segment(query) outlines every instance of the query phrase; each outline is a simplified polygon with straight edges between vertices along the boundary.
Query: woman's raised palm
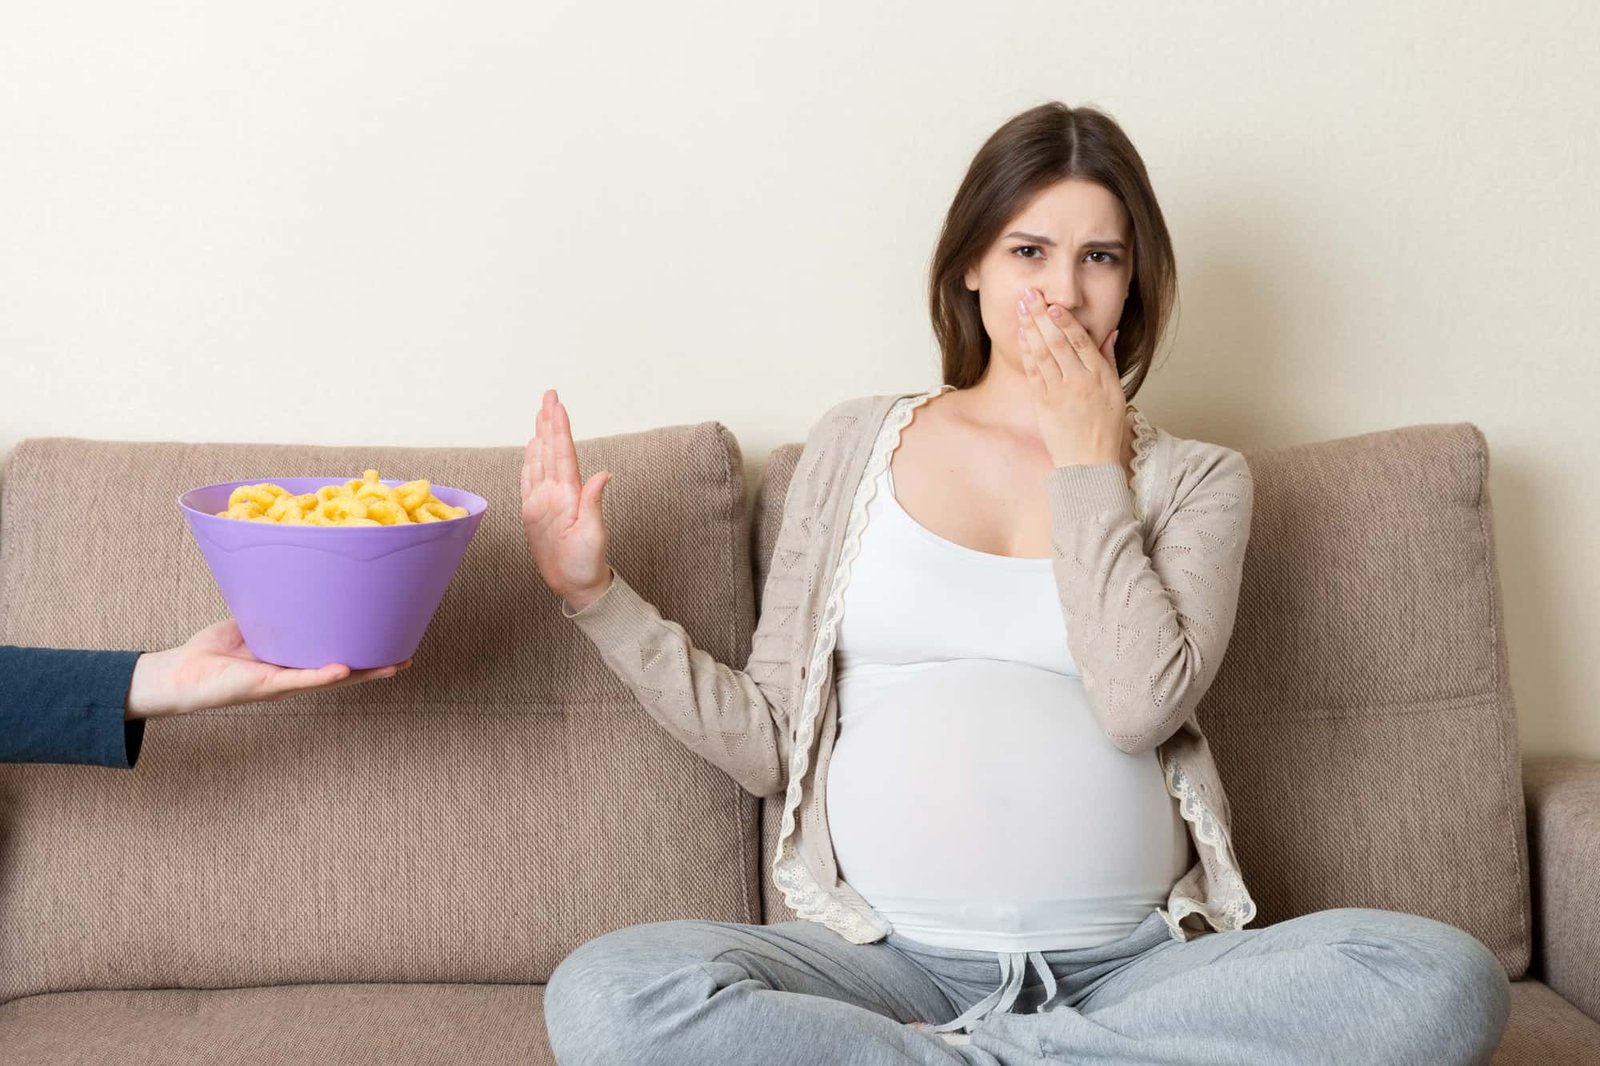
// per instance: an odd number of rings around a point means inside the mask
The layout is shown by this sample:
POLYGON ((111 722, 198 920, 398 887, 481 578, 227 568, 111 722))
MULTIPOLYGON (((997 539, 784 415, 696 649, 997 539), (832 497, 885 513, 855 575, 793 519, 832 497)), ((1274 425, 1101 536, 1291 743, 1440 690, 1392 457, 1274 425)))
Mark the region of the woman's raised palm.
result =
POLYGON ((553 389, 545 391, 536 421, 536 435, 527 445, 521 476, 522 523, 530 551, 541 576, 553 592, 580 608, 608 587, 612 575, 607 560, 607 533, 602 513, 602 494, 612 475, 606 471, 597 472, 585 483, 580 482, 574 445, 567 413, 553 389))

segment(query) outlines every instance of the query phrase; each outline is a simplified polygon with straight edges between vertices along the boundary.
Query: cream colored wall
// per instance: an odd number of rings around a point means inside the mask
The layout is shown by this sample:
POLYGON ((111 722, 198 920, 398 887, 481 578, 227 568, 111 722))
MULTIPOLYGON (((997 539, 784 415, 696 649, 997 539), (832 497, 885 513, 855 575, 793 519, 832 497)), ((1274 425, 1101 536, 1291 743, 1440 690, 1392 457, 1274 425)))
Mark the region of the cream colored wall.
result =
POLYGON ((717 418, 737 435, 752 477, 769 453, 846 395, 933 385, 938 373, 925 310, 924 271, 944 209, 974 150, 1003 119, 1047 98, 1100 105, 1119 118, 1145 157, 1177 243, 1182 322, 1139 404, 1172 431, 1244 447, 1311 441, 1414 423, 1472 420, 1492 444, 1491 490, 1524 752, 1600 753, 1600 686, 1588 655, 1600 642, 1594 552, 1600 497, 1588 463, 1599 447, 1596 278, 1599 67, 1588 61, 1600 24, 1594 4, 1245 4, 878 3, 614 5, 283 1, 259 5, 63 0, 0 14, 0 386, 0 453, 25 436, 496 445, 526 441, 541 390, 558 387, 582 437, 717 418))

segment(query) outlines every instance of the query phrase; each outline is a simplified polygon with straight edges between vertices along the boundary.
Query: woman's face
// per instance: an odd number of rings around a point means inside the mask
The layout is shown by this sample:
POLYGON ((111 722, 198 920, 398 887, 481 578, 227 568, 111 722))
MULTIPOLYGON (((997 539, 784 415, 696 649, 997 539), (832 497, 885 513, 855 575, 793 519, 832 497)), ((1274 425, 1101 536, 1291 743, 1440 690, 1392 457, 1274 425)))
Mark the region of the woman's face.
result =
POLYGON ((1133 276, 1128 215, 1120 201, 1102 185, 1081 179, 1066 179, 1043 190, 1003 227, 1002 235, 964 277, 967 290, 979 292, 981 317, 992 344, 991 358, 1003 359, 1022 372, 1017 303, 1025 288, 1041 291, 1046 302, 1064 305, 1088 331, 1098 347, 1118 324, 1133 276))

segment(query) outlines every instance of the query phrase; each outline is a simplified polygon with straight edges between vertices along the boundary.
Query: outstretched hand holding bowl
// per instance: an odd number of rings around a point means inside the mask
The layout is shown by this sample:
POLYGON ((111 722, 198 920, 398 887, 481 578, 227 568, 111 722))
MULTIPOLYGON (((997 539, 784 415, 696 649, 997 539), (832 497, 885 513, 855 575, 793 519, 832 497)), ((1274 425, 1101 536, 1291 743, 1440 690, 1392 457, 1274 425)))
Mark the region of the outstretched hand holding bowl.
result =
POLYGON ((331 664, 314 669, 284 668, 258 660, 245 645, 236 622, 231 617, 204 628, 179 647, 142 655, 136 660, 125 706, 127 719, 140 719, 188 713, 193 711, 259 701, 275 701, 313 689, 332 688, 391 676, 410 666, 411 660, 383 667, 352 672, 347 665, 331 664))

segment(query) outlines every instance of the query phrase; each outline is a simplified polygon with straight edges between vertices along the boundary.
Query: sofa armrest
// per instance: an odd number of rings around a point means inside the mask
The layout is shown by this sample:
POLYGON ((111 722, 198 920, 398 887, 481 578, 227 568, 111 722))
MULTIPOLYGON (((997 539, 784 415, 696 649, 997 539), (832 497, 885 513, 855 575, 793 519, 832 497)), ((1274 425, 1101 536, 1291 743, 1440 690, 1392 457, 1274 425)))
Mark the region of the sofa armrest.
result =
POLYGON ((1600 1021, 1600 760, 1566 756, 1546 756, 1523 760, 1523 781, 1528 816, 1535 936, 1542 962, 1540 975, 1545 983, 1596 1021, 1600 1021))

